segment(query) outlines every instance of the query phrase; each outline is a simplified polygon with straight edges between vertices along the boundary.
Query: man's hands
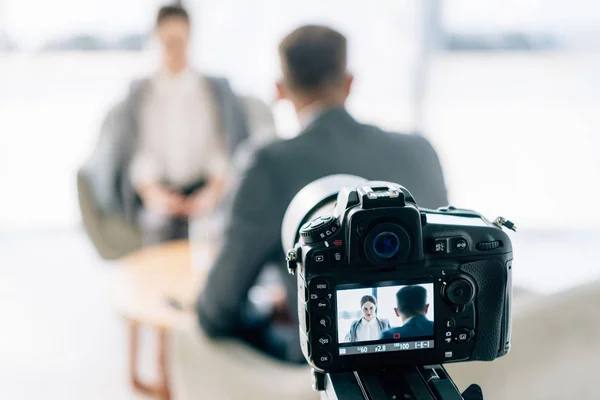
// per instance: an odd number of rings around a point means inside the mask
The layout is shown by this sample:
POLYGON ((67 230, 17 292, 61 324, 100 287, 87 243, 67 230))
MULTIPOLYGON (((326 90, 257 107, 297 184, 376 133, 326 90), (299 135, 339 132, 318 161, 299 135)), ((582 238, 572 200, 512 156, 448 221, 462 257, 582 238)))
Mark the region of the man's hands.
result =
POLYGON ((183 217, 190 217, 199 216, 211 212, 215 209, 222 197, 225 185, 225 179, 221 178, 214 178, 203 187, 187 197, 176 191, 160 183, 151 183, 142 185, 137 188, 139 194, 145 206, 155 211, 168 215, 183 217))

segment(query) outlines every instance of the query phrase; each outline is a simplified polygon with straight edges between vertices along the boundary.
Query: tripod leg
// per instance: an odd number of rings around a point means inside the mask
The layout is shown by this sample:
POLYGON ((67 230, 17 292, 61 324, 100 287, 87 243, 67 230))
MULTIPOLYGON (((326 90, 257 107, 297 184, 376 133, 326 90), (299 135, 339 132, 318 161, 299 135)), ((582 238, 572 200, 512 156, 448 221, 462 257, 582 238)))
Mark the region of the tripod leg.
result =
POLYGON ((483 400, 483 395, 482 390, 480 386, 476 384, 471 384, 462 394, 463 399, 466 400, 483 400))

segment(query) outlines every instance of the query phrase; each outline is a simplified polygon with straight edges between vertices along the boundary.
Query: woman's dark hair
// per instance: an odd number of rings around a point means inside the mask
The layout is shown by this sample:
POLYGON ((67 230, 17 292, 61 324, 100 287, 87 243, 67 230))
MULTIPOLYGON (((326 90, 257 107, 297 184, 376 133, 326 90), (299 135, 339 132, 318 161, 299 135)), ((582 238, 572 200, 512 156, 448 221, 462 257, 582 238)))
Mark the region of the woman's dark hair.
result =
POLYGON ((377 305, 377 302, 375 297, 371 295, 364 295, 361 299, 361 303, 360 301, 361 307, 367 302, 370 302, 374 304, 375 305, 377 305))
POLYGON ((170 18, 182 18, 185 22, 189 24, 189 16, 186 10, 180 5, 168 5, 160 8, 157 15, 156 22, 156 26, 160 26, 161 23, 170 18))

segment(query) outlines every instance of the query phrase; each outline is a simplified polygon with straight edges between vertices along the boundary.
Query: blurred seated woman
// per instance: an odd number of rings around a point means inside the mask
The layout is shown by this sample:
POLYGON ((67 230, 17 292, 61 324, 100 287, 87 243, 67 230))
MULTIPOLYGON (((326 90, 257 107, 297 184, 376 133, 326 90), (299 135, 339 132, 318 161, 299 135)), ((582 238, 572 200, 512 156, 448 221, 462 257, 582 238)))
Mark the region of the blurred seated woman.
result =
POLYGON ((249 137, 249 129, 243 107, 225 79, 206 76, 197 72, 189 64, 190 19, 185 9, 177 5, 161 7, 156 20, 156 31, 162 50, 162 64, 150 78, 138 82, 134 85, 127 101, 131 110, 138 110, 137 115, 131 116, 125 121, 135 121, 135 149, 129 167, 131 184, 143 204, 137 216, 142 229, 144 245, 188 237, 188 219, 211 213, 222 200, 230 168, 230 161, 239 144, 249 137))

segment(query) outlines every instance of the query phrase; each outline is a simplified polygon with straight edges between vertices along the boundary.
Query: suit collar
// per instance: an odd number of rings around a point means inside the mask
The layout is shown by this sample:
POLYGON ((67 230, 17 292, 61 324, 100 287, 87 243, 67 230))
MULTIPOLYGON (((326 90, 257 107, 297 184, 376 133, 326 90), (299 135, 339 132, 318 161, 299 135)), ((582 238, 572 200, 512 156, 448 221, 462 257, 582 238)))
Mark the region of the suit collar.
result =
POLYGON ((322 113, 326 111, 328 107, 320 101, 315 101, 302 109, 298 111, 298 118, 301 128, 301 129, 305 129, 315 121, 322 113))
POLYGON ((420 321, 422 321, 427 318, 426 317, 426 316, 421 314, 419 315, 418 315, 411 317, 404 322, 403 326, 404 326, 410 323, 416 323, 420 321))
POLYGON ((331 125, 337 125, 345 123, 357 123, 354 119, 348 112, 344 107, 331 107, 329 108, 325 108, 320 111, 307 126, 303 129, 302 133, 311 130, 314 126, 331 125))

